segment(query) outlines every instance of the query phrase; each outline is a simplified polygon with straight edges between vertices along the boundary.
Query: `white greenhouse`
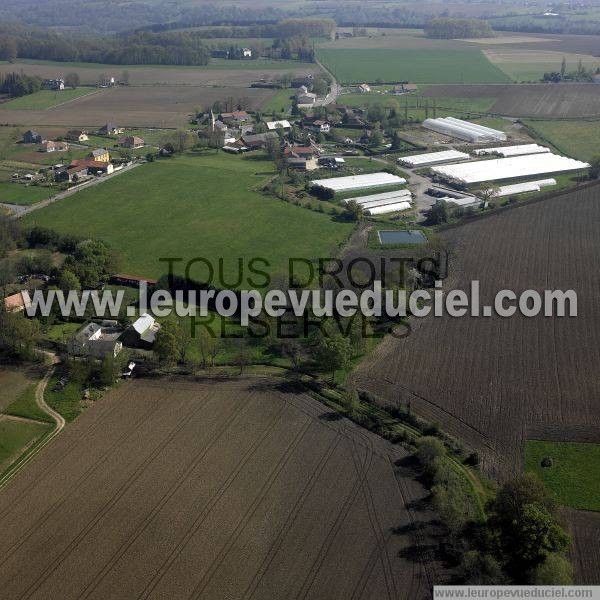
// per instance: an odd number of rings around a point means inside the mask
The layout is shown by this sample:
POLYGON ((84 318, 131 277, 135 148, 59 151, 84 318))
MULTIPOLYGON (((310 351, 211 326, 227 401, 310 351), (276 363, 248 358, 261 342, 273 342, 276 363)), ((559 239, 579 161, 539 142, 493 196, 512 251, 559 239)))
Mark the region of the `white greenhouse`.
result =
POLYGON ((392 200, 399 198, 407 197, 411 197, 411 193, 407 188, 398 190, 365 196, 355 197, 349 198, 345 200, 346 203, 355 202, 360 205, 364 205, 373 202, 392 200))
POLYGON ((422 123, 424 128, 452 137, 474 143, 494 141, 505 141, 507 138, 506 134, 501 131, 451 117, 443 117, 445 118, 427 119, 422 123))
POLYGON ((546 173, 555 173, 580 170, 587 168, 590 164, 550 153, 486 160, 432 167, 432 171, 443 179, 465 185, 488 181, 492 181, 528 177, 546 173))
POLYGON ((379 172, 367 174, 314 180, 309 183, 313 186, 329 190, 333 192, 340 192, 378 187, 396 184, 399 185, 406 183, 406 179, 400 177, 386 172, 379 172))
POLYGON ((396 202, 396 203, 373 207, 369 208, 366 212, 371 215, 383 214, 387 213, 407 210, 411 208, 411 203, 407 201, 396 202))
POLYGON ((539 192, 541 188, 556 185, 556 179, 545 179, 543 180, 533 181, 516 184, 501 186, 494 193, 494 197, 503 197, 515 194, 530 192, 539 192))
POLYGON ((500 147, 478 149, 474 151, 474 155, 498 155, 504 157, 537 154, 550 153, 550 149, 546 147, 535 144, 525 144, 523 145, 519 145, 500 147))
POLYGON ((478 198, 473 196, 461 197, 459 198, 448 196, 441 198, 437 201, 439 202, 445 201, 449 204, 452 204, 461 207, 467 207, 480 205, 482 201, 478 198))
POLYGON ((458 150, 448 150, 443 151, 414 155, 398 158, 398 162, 404 165, 412 168, 423 167, 446 162, 462 160, 470 160, 471 158, 469 154, 457 151, 458 150))

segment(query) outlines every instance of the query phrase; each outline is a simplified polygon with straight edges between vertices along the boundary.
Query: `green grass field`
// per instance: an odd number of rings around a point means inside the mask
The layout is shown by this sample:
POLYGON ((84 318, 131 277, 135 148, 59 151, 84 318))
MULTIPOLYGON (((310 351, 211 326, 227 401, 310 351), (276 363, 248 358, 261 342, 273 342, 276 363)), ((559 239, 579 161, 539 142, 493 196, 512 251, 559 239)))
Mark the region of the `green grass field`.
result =
POLYGON ((542 140, 548 141, 562 153, 577 159, 588 161, 595 155, 600 154, 600 121, 568 121, 564 120, 548 121, 526 120, 525 124, 538 134, 542 140))
POLYGON ((51 429, 51 425, 40 423, 19 421, 6 418, 0 421, 0 474, 4 471, 41 437, 51 429))
POLYGON ((79 382, 72 380, 61 390, 54 392, 54 387, 62 375, 56 373, 49 382, 45 392, 45 399, 48 405, 64 417, 67 422, 71 422, 84 411, 84 407, 82 402, 83 396, 83 387, 79 382))
POLYGON ((510 81, 509 77, 490 62, 479 49, 456 50, 410 49, 340 49, 322 48, 317 51, 319 59, 344 83, 376 82, 379 78, 382 82, 391 82, 410 81, 416 83, 462 83, 466 84, 485 83, 506 83, 510 81))
POLYGON ((248 155, 242 157, 220 154, 188 155, 147 164, 58 202, 25 218, 25 224, 50 227, 62 232, 93 236, 104 240, 122 256, 122 270, 135 274, 158 277, 167 272, 166 263, 159 262, 160 258, 175 257, 186 261, 204 256, 216 265, 221 257, 228 282, 236 280, 238 259, 263 257, 269 261, 268 271, 273 274, 286 272, 288 257, 309 257, 329 256, 351 233, 353 225, 334 221, 331 216, 313 212, 264 195, 252 189, 262 185, 272 173, 272 163, 259 156, 248 155))
POLYGON ((35 186, 27 186, 14 183, 0 182, 0 202, 11 204, 26 205, 34 204, 49 197, 56 192, 50 188, 35 186))
POLYGON ((294 91, 288 88, 289 89, 284 89, 278 90, 274 96, 263 106, 262 111, 265 114, 274 113, 279 116, 282 112, 284 112, 292 106, 292 98, 294 91))
POLYGON ((73 89, 67 89, 60 91, 43 90, 39 92, 11 100, 0 105, 0 111, 2 108, 13 109, 20 109, 41 110, 51 108, 61 104, 89 94, 98 91, 93 88, 84 87, 73 89))
POLYGON ((526 443, 525 452, 525 469, 537 474, 562 505, 580 509, 600 511, 600 470, 598 466, 600 462, 600 444, 538 441, 531 440, 526 443), (552 459, 552 466, 545 468, 541 467, 541 462, 546 456, 552 459))
POLYGON ((20 395, 18 399, 9 405, 5 410, 5 414, 11 415, 33 420, 52 423, 54 421, 36 405, 35 394, 36 384, 32 384, 20 395))

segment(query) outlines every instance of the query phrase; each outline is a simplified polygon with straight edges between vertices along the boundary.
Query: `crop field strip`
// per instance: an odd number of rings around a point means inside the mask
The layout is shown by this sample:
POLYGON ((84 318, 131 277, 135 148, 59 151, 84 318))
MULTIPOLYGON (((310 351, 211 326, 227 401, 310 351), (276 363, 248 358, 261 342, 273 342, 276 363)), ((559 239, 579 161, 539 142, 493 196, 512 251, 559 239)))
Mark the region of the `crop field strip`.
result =
MULTIPOLYGON (((359 368, 353 383, 392 404, 410 402, 415 412, 444 424, 444 429, 479 451, 484 471, 501 478, 521 469, 523 444, 529 433, 548 431, 550 439, 557 439, 562 428, 564 441, 585 442, 597 437, 595 400, 600 392, 600 383, 595 374, 600 358, 597 323, 600 319, 596 298, 599 274, 588 266, 598 262, 595 227, 596 217, 600 208, 600 189, 596 186, 503 212, 447 231, 443 234, 451 250, 451 271, 445 289, 467 289, 472 279, 481 281, 481 305, 490 304, 493 294, 500 289, 510 289, 518 293, 526 289, 576 289, 578 296, 578 317, 561 319, 513 317, 412 319, 413 334, 402 340, 387 338, 359 368)), ((575 550, 577 581, 598 581, 598 563, 588 560, 575 550)), ((598 528, 591 552, 600 553, 598 528)), ((576 547, 582 548, 584 543, 577 540, 576 547)))
POLYGON ((322 48, 317 51, 318 58, 343 83, 359 83, 364 82, 373 83, 378 79, 387 82, 409 81, 417 83, 507 83, 511 80, 504 72, 490 62, 478 48, 437 50, 431 49, 418 50, 413 48, 393 49, 350 49, 322 48))
POLYGON ((4 106, 0 105, 0 116, 3 122, 16 124, 64 126, 100 126, 117 118, 119 126, 131 128, 139 127, 176 128, 184 125, 199 106, 211 105, 216 101, 230 98, 236 101, 245 100, 248 109, 258 109, 276 94, 274 90, 266 89, 232 87, 228 88, 188 86, 123 87, 107 90, 81 97, 65 104, 43 110, 10 108, 10 103, 4 106))
POLYGON ((345 420, 328 419, 329 410, 302 394, 275 392, 272 381, 246 380, 220 384, 178 382, 126 384, 80 417, 0 495, 0 520, 5 534, 0 542, 6 560, 0 568, 0 582, 11 598, 45 598, 59 595, 82 598, 162 597, 233 598, 425 598, 431 577, 416 560, 399 557, 399 550, 414 545, 411 535, 392 533, 392 529, 424 518, 424 514, 404 505, 426 495, 417 482, 404 476, 399 483, 392 461, 402 456, 388 444, 345 420))
POLYGON ((271 77, 290 72, 300 74, 318 70, 315 64, 307 63, 298 63, 294 61, 269 61, 263 62, 245 61, 240 65, 239 61, 226 61, 218 62, 209 68, 197 67, 157 66, 102 65, 91 63, 60 63, 24 61, 12 64, 0 62, 0 73, 23 72, 28 75, 35 75, 45 78, 55 78, 57 72, 73 72, 79 74, 82 85, 97 85, 101 73, 113 73, 117 79, 125 69, 129 74, 129 83, 133 86, 143 85, 147 86, 182 85, 237 87, 246 87, 264 75, 271 77), (254 63, 248 66, 248 62, 254 63))
POLYGON ((600 113, 600 91, 599 86, 592 84, 521 84, 517 85, 435 85, 429 86, 422 92, 422 96, 428 98, 440 98, 438 104, 442 103, 444 98, 450 97, 461 98, 492 98, 496 101, 489 109, 489 113, 508 116, 521 117, 528 116, 538 118, 553 117, 560 118, 597 117, 600 113))

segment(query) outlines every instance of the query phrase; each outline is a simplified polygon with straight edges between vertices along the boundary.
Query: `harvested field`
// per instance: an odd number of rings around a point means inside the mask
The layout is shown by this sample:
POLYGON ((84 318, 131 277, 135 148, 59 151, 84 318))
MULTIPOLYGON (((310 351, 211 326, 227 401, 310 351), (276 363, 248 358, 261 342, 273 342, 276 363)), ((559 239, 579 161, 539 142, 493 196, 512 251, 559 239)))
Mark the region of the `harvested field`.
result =
POLYGON ((17 72, 22 71, 29 75, 37 75, 43 78, 52 78, 61 73, 75 72, 79 74, 82 85, 97 84, 101 74, 111 74, 118 79, 124 71, 128 71, 130 85, 182 85, 240 87, 245 87, 262 76, 273 77, 279 74, 292 72, 300 74, 317 71, 318 67, 314 64, 291 61, 213 61, 209 67, 149 66, 105 65, 90 63, 56 63, 40 61, 36 62, 18 62, 11 64, 0 61, 0 73, 17 72))
POLYGON ((600 86, 592 84, 529 84, 505 86, 493 85, 433 85, 428 87, 421 94, 426 97, 441 98, 451 97, 464 98, 495 98, 496 102, 489 108, 489 112, 508 116, 521 117, 557 117, 561 118, 596 117, 600 114, 600 86))
POLYGON ((433 514, 419 506, 426 491, 394 463, 403 457, 403 452, 335 415, 306 395, 279 390, 274 380, 242 379, 228 382, 136 381, 124 385, 86 412, 0 493, 1 550, 0 583, 7 598, 204 598, 212 600, 242 598, 323 598, 421 599, 429 597, 435 563, 422 566, 410 526, 418 522, 420 542, 426 542, 433 514))
POLYGON ((108 89, 73 101, 67 104, 44 110, 21 110, 6 108, 0 109, 0 118, 3 122, 28 126, 48 125, 55 126, 100 126, 108 122, 117 120, 120 126, 131 128, 139 127, 176 128, 187 124, 190 115, 199 107, 210 105, 217 100, 225 101, 231 98, 236 102, 242 100, 249 109, 258 109, 276 94, 274 90, 266 89, 181 86, 159 86, 155 87, 124 87, 108 89))
POLYGON ((480 452, 484 470, 499 477, 519 471, 522 461, 522 449, 527 430, 547 426, 570 427, 573 442, 589 439, 589 426, 597 423, 595 400, 600 394, 600 380, 596 375, 600 358, 600 308, 596 300, 600 274, 589 266, 598 264, 596 221, 600 206, 600 188, 595 186, 503 212, 444 232, 444 238, 451 249, 449 278, 445 282, 445 289, 469 289, 471 280, 480 280, 482 306, 491 304, 496 291, 511 289, 517 294, 526 289, 574 289, 578 296, 578 317, 574 318, 479 317, 413 319, 413 334, 402 340, 387 338, 357 370, 355 383, 390 402, 410 402, 416 410, 473 446, 480 452), (582 427, 584 439, 578 440, 577 429, 582 427))

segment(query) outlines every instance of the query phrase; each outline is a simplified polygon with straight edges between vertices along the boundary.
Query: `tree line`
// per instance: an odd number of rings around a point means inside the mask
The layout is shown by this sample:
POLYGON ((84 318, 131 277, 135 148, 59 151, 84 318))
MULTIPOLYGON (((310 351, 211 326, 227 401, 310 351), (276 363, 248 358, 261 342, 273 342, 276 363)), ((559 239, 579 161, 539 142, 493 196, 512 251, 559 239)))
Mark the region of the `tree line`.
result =
MULTIPOLYGON (((134 33, 99 36, 83 36, 72 33, 60 33, 17 26, 1 25, 0 30, 0 60, 14 61, 19 58, 51 60, 59 62, 84 62, 109 64, 160 65, 185 65, 204 66, 209 63, 212 48, 220 46, 215 43, 208 43, 204 31, 193 30, 152 32, 140 31, 134 33)), ((311 38, 331 36, 336 24, 332 20, 291 20, 283 21, 271 29, 265 29, 262 33, 269 33, 276 39, 269 48, 259 44, 254 48, 253 57, 265 56, 270 58, 297 59, 311 62, 315 60, 311 38)), ((236 45, 230 55, 235 58, 239 58, 236 45)))
POLYGON ((0 93, 5 94, 11 97, 20 97, 40 91, 43 84, 42 79, 36 76, 30 76, 20 73, 13 72, 6 74, 0 73, 0 93))
POLYGON ((488 22, 478 19, 465 19, 437 18, 428 21, 424 28, 427 37, 437 39, 459 39, 476 38, 493 37, 494 33, 488 22))

